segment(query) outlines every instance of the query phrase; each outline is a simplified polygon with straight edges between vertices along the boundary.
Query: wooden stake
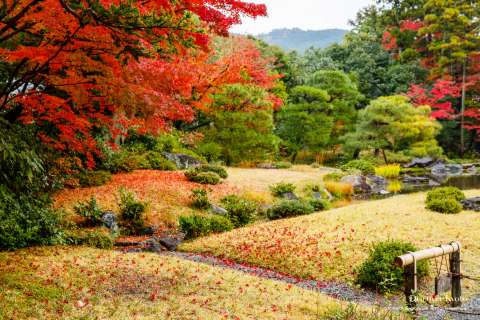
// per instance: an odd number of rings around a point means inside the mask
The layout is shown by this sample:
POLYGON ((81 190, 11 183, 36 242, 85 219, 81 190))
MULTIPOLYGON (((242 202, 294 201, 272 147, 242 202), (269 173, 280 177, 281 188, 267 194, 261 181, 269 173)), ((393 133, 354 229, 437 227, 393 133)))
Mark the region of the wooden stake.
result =
POLYGON ((452 274, 452 287, 451 291, 452 299, 452 307, 457 307, 461 306, 461 279, 460 256, 460 251, 457 251, 450 254, 450 271, 452 274))

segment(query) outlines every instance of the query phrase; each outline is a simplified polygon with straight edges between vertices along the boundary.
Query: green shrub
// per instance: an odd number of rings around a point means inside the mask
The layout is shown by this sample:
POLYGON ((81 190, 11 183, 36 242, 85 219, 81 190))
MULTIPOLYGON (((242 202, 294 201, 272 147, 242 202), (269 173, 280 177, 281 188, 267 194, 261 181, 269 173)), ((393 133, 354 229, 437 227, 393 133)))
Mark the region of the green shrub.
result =
POLYGON ((233 226, 231 222, 226 218, 221 216, 212 216, 208 217, 196 215, 189 216, 181 216, 179 219, 179 223, 180 229, 185 235, 185 239, 192 239, 200 237, 205 236, 211 233, 218 233, 232 230, 233 226))
POLYGON ((286 193, 293 192, 294 192, 296 188, 295 185, 294 185, 290 183, 280 183, 270 186, 270 189, 273 195, 278 197, 286 193))
POLYGON ((200 144, 196 149, 196 152, 200 155, 204 157, 208 162, 217 161, 220 157, 222 153, 222 148, 219 144, 212 142, 206 142, 208 143, 204 143, 200 144))
POLYGON ((349 306, 337 305, 334 307, 330 308, 322 314, 321 319, 328 320, 394 320, 411 319, 408 317, 406 317, 392 311, 382 309, 378 308, 379 309, 372 310, 361 308, 358 305, 352 304, 347 305, 349 306))
POLYGON ((86 219, 86 223, 91 226, 94 226, 102 224, 102 219, 103 211, 99 206, 95 197, 93 195, 88 201, 84 202, 80 202, 74 206, 75 213, 86 219))
POLYGON ((177 170, 175 163, 164 158, 161 154, 157 152, 151 151, 146 154, 146 158, 149 164, 149 169, 168 171, 173 171, 177 170))
POLYGON ((335 171, 337 172, 332 172, 328 174, 327 174, 323 177, 323 181, 330 181, 339 182, 342 178, 346 176, 346 173, 344 172, 339 172, 335 171))
POLYGON ((374 165, 370 162, 365 160, 352 160, 347 163, 340 168, 344 171, 358 170, 362 172, 362 174, 374 174, 375 170, 375 169, 374 165))
POLYGON ((453 199, 457 201, 461 201, 466 199, 466 197, 464 193, 459 189, 455 187, 442 187, 440 188, 436 188, 432 190, 427 193, 427 200, 426 198, 427 203, 433 200, 438 199, 446 199, 448 198, 453 199))
POLYGON ((65 236, 65 240, 66 244, 73 245, 84 245, 101 249, 109 249, 113 248, 114 244, 114 240, 108 231, 103 229, 97 230, 90 230, 70 230, 66 232, 65 236))
POLYGON ((107 183, 111 180, 112 177, 110 172, 101 170, 99 171, 87 171, 79 175, 79 182, 82 187, 90 187, 101 186, 107 183))
POLYGON ((221 167, 222 166, 212 165, 206 164, 193 169, 199 173, 204 172, 212 172, 218 174, 221 178, 226 179, 228 176, 228 174, 225 168, 221 167))
POLYGON ((215 215, 208 218, 209 219, 208 223, 209 227, 209 233, 220 233, 230 231, 234 229, 234 225, 232 223, 228 218, 217 215, 215 215))
POLYGON ((221 200, 222 205, 228 212, 228 217, 235 227, 241 227, 246 225, 253 221, 255 217, 257 209, 257 205, 252 201, 247 200, 239 197, 235 195, 229 195, 221 200))
POLYGON ((314 211, 320 211, 329 210, 331 207, 331 205, 329 201, 328 200, 318 199, 313 199, 309 201, 310 205, 316 210, 314 211))
POLYGON ((439 199, 435 198, 427 202, 427 209, 440 213, 449 214, 455 214, 460 213, 463 209, 463 207, 461 203, 452 198, 439 199))
POLYGON ((193 189, 192 192, 191 198, 192 202, 192 206, 195 208, 203 210, 208 209, 211 205, 211 204, 208 198, 208 194, 207 190, 203 189, 193 189))
POLYGON ((185 175, 189 181, 190 181, 202 184, 208 184, 215 185, 220 183, 221 179, 219 175, 215 173, 211 172, 199 172, 195 169, 192 169, 185 172, 185 175))
POLYGON ((460 212, 464 209, 460 202, 466 198, 464 193, 459 189, 455 187, 442 187, 431 190, 427 193, 426 204, 426 208, 433 211, 441 213, 450 214, 455 214, 460 212))
POLYGON ((142 231, 145 227, 144 222, 144 218, 146 207, 146 203, 136 200, 134 193, 128 191, 123 188, 120 191, 120 199, 119 203, 120 215, 120 225, 125 233, 130 234, 136 234, 142 231))
POLYGON ((134 152, 141 152, 154 149, 157 142, 155 137, 151 134, 141 134, 134 130, 129 130, 126 138, 123 144, 124 148, 134 152))
POLYGON ((134 170, 141 169, 146 169, 150 168, 150 164, 145 155, 137 154, 125 151, 121 151, 113 154, 109 162, 109 170, 114 173, 125 172, 130 172, 134 170))
POLYGON ((46 245, 58 243, 61 239, 60 217, 57 212, 51 209, 48 197, 40 197, 37 195, 12 192, 0 184, 0 250, 11 250, 26 247, 32 245, 46 245))
POLYGON ((283 161, 284 162, 275 162, 274 165, 277 169, 288 169, 292 167, 292 163, 283 161))
POLYGON ((310 214, 314 212, 315 210, 310 204, 304 201, 296 200, 284 200, 274 205, 275 206, 269 209, 267 214, 269 219, 273 220, 303 215, 310 214))
MULTIPOLYGON (((406 242, 389 240, 384 242, 379 242, 372 247, 368 258, 357 270, 357 275, 356 282, 363 287, 376 290, 385 293, 393 292, 402 288, 404 281, 404 270, 394 264, 394 259, 398 256, 411 252, 418 251, 415 246, 406 242)), ((417 276, 420 279, 428 274, 428 262, 422 261, 417 264, 417 276)))

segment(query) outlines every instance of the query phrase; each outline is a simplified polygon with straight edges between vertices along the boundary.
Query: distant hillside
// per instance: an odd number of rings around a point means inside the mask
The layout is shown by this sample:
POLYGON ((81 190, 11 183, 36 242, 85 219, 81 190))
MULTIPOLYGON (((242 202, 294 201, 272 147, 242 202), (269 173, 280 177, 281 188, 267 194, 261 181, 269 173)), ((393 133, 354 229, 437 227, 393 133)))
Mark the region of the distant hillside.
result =
POLYGON ((266 34, 261 34, 255 37, 259 38, 272 45, 276 45, 286 50, 295 50, 302 52, 311 47, 320 48, 324 48, 332 44, 341 42, 348 30, 336 29, 328 29, 315 31, 311 30, 306 31, 296 28, 292 29, 276 29, 266 34))

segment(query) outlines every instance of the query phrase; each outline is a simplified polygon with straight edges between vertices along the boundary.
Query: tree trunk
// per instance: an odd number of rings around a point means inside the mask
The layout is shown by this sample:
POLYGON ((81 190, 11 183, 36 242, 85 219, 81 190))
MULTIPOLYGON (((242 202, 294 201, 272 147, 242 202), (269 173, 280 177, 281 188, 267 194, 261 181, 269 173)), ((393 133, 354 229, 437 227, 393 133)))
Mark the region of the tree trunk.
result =
POLYGON ((380 150, 382 151, 383 159, 384 157, 385 164, 388 164, 388 162, 385 151, 384 149, 380 150))
POLYGON ((465 149, 465 134, 464 130, 465 120, 464 112, 465 114, 466 93, 466 59, 463 63, 462 68, 462 86, 461 107, 461 113, 460 128, 461 132, 460 133, 461 137, 460 148, 460 154, 462 158, 464 157, 465 149))

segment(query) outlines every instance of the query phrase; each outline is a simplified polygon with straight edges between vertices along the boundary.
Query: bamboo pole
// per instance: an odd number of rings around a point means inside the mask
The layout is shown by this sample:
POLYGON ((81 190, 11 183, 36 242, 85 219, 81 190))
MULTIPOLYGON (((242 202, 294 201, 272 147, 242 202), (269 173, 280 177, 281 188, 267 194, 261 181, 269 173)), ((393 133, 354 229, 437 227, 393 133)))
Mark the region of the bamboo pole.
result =
POLYGON ((400 267, 405 267, 410 265, 414 263, 414 261, 418 262, 423 260, 430 259, 443 256, 449 254, 455 253, 460 251, 461 247, 460 242, 453 242, 450 244, 445 244, 438 247, 431 248, 419 251, 408 253, 399 257, 395 258, 395 264, 400 267))

